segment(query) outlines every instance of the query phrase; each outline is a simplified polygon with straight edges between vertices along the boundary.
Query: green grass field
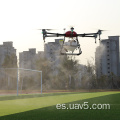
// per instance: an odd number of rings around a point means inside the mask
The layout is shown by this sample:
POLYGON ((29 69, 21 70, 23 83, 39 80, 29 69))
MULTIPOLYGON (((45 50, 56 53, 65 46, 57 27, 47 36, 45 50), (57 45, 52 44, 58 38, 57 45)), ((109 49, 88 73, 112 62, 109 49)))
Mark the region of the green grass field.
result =
POLYGON ((120 92, 116 92, 112 91, 114 92, 80 92, 60 93, 52 93, 40 95, 40 94, 28 95, 12 96, 0 96, 0 120, 79 120, 77 119, 86 120, 119 120, 120 118, 120 92), (81 104, 81 106, 84 102, 88 102, 87 105, 89 105, 89 109, 79 109, 76 107, 75 109, 71 109, 69 108, 70 104, 72 106, 76 104, 81 104), (110 109, 91 109, 93 104, 108 104, 110 105, 110 109), (62 104, 65 103, 66 107, 65 109, 61 109, 64 108, 58 109, 56 107, 57 104, 62 104))

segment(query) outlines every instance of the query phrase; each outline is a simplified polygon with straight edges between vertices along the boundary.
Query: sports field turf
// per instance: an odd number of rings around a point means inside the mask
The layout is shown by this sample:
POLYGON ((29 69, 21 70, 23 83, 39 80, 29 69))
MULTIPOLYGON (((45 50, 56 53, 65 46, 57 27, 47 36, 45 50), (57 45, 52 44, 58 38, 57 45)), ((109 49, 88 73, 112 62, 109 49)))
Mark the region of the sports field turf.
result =
POLYGON ((39 94, 29 95, 12 96, 1 96, 0 99, 0 120, 79 120, 77 119, 86 120, 119 120, 120 118, 120 92, 96 92, 86 93, 74 92, 72 93, 52 93, 40 95, 39 94), (81 104, 81 106, 84 102, 88 102, 87 106, 88 105, 90 106, 89 109, 73 109, 67 108, 70 105, 81 104), (90 109, 92 105, 93 104, 110 104, 110 109, 90 109), (57 110, 56 105, 58 104, 67 103, 66 106, 67 106, 66 109, 62 109, 64 107, 60 107, 62 108, 57 110))

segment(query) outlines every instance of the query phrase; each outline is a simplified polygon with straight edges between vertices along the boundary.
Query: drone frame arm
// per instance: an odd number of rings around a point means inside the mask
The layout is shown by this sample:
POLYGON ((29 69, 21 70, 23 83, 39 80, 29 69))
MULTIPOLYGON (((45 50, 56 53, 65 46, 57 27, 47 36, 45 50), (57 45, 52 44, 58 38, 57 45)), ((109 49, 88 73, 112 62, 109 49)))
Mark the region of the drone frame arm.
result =
POLYGON ((65 34, 55 33, 48 33, 48 32, 45 34, 51 34, 59 36, 65 36, 65 34))
POLYGON ((94 37, 96 36, 92 36, 88 35, 90 36, 80 36, 83 37, 94 37))
POLYGON ((65 34, 53 33, 46 33, 46 37, 56 37, 65 36, 65 34))

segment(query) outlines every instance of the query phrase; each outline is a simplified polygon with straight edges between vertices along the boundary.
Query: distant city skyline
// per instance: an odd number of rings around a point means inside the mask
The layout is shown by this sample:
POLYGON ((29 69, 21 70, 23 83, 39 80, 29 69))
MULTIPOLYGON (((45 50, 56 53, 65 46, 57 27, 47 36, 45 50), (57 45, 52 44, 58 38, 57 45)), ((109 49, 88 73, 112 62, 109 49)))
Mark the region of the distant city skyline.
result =
MULTIPOLYGON (((107 39, 108 36, 111 36, 120 35, 120 6, 120 1, 118 0, 108 0, 104 1, 104 0, 99 1, 91 0, 92 1, 87 0, 81 1, 83 0, 63 0, 59 1, 51 0, 52 1, 46 0, 47 1, 37 0, 33 1, 25 0, 18 1, 14 0, 3 0, 5 1, 0 1, 0 34, 1 32, 0 39, 0 44, 1 44, 6 41, 12 41, 14 46, 17 50, 17 56, 19 52, 20 52, 28 50, 30 48, 36 48, 38 52, 39 51, 43 51, 44 49, 44 43, 43 43, 41 31, 36 30, 38 29, 47 28, 54 28, 59 29, 55 32, 63 32, 63 28, 67 28, 67 30, 69 30, 69 26, 74 26, 76 32, 78 33, 82 33, 95 32, 99 29, 104 29, 109 31, 104 31, 102 35, 101 36, 102 39, 107 39)), ((95 56, 95 49, 98 45, 99 44, 99 40, 98 39, 97 44, 94 43, 94 39, 90 38, 79 38, 80 46, 81 44, 82 54, 76 58, 79 59, 81 64, 86 64, 87 59, 90 59, 95 56)), ((50 38, 52 39, 47 38, 46 41, 48 42, 53 41, 57 38, 50 38)))

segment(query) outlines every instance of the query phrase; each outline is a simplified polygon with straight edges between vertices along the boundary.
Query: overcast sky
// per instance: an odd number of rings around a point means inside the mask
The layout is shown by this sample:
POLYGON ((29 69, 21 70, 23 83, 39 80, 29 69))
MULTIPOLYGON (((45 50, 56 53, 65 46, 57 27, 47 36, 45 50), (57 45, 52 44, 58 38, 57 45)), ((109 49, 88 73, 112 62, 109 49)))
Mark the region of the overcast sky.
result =
MULTIPOLYGON (((99 29, 109 30, 102 33, 101 39, 105 39, 109 36, 120 35, 120 0, 0 0, 0 44, 1 44, 5 41, 13 41, 13 46, 17 49, 17 53, 20 52, 27 50, 30 48, 36 48, 38 52, 39 51, 43 50, 43 44, 41 31, 36 30, 36 29, 43 28, 54 28, 58 29, 57 32, 63 32, 63 28, 68 28, 69 31, 69 26, 74 26, 76 32, 78 33, 82 33, 95 32, 99 29)), ((93 38, 79 38, 79 41, 81 45, 82 51, 84 53, 77 58, 82 62, 80 63, 86 64, 86 59, 92 59, 90 58, 95 56, 94 55, 95 49, 99 42, 96 45, 93 38)), ((49 42, 53 40, 47 38, 48 43, 49 42)))

